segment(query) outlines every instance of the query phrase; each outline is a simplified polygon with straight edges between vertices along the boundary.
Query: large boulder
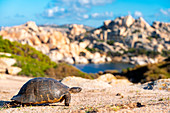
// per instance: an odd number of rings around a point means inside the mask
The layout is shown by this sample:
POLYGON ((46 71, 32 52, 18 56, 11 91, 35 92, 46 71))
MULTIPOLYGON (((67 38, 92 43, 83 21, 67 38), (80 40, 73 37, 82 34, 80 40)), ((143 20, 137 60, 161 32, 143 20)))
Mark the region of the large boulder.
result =
POLYGON ((35 22, 31 21, 28 22, 24 25, 29 28, 27 29, 30 29, 32 31, 36 31, 37 32, 39 30, 38 27, 35 22))
POLYGON ((37 36, 33 36, 29 39, 32 41, 33 45, 41 45, 41 42, 37 36))
POLYGON ((1 67, 9 67, 15 64, 16 62, 16 60, 12 58, 0 58, 0 63, 1 67))
POLYGON ((22 69, 18 67, 15 67, 11 66, 13 67, 8 67, 7 69, 7 73, 13 75, 17 75, 22 69))
POLYGON ((148 31, 153 32, 155 30, 141 17, 139 17, 136 21, 134 25, 138 27, 142 28, 148 31))
POLYGON ((90 41, 88 40, 84 40, 84 41, 79 43, 79 47, 82 48, 86 48, 90 43, 90 41))
POLYGON ((0 55, 11 56, 11 54, 9 53, 0 52, 0 55))
POLYGON ((76 65, 77 64, 88 64, 89 63, 88 59, 82 56, 76 56, 78 57, 74 57, 76 65))
POLYGON ((69 64, 74 64, 74 61, 72 57, 66 57, 62 60, 65 62, 69 64))
POLYGON ((129 27, 134 23, 135 19, 130 15, 129 15, 125 17, 124 18, 122 24, 124 26, 129 27))
POLYGON ((106 61, 106 57, 104 56, 100 57, 93 58, 91 59, 91 63, 97 64, 100 63, 105 63, 106 61))
POLYGON ((48 54, 50 51, 50 49, 48 45, 44 44, 41 45, 33 46, 36 50, 40 51, 44 54, 48 54))
POLYGON ((73 24, 70 28, 70 34, 76 36, 80 35, 81 34, 86 32, 86 31, 83 27, 83 25, 81 25, 73 24))
POLYGON ((113 80, 115 80, 117 78, 113 75, 108 73, 108 74, 101 75, 101 76, 97 78, 97 80, 109 83, 113 80))
POLYGON ((154 50, 161 53, 164 48, 165 47, 161 44, 156 45, 154 46, 154 50))
POLYGON ((170 79, 159 79, 159 80, 148 82, 139 86, 140 87, 141 87, 146 90, 146 89, 151 90, 161 90, 168 91, 169 93, 170 89, 170 79))
POLYGON ((43 32, 44 33, 40 33, 38 36, 41 42, 43 43, 47 43, 49 39, 49 37, 47 33, 43 32))
POLYGON ((54 51, 49 51, 51 52, 47 54, 50 58, 51 60, 55 62, 62 61, 64 59, 64 55, 60 52, 53 50, 54 51))
POLYGON ((127 79, 115 79, 117 80, 112 80, 110 83, 111 86, 118 86, 116 85, 123 86, 132 85, 134 83, 132 83, 127 79))
POLYGON ((107 28, 108 28, 109 24, 113 21, 111 20, 108 20, 104 21, 104 27, 107 28))

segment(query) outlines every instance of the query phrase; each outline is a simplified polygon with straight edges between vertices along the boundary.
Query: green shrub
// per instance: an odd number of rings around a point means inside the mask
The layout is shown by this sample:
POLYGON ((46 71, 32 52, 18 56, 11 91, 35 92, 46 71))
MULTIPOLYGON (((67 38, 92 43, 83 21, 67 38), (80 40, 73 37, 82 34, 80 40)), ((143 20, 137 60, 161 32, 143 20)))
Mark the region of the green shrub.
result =
POLYGON ((170 72, 168 71, 170 71, 169 67, 170 69, 170 62, 168 61, 166 62, 162 62, 155 64, 150 64, 143 66, 135 66, 134 68, 123 70, 122 75, 126 77, 130 80, 135 83, 142 82, 147 82, 153 80, 161 79, 170 78, 170 72))
POLYGON ((136 32, 140 33, 142 31, 138 30, 135 30, 131 33, 138 33, 136 32))
POLYGON ((48 75, 53 78, 57 78, 56 77, 60 79, 67 76, 74 76, 86 78, 92 79, 93 78, 86 73, 84 73, 76 68, 70 65, 64 63, 60 63, 62 64, 59 64, 57 68, 50 68, 45 71, 47 75, 48 75))
POLYGON ((86 47, 86 50, 91 51, 89 52, 94 53, 98 51, 94 48, 92 48, 86 47))
POLYGON ((112 45, 114 44, 114 41, 112 40, 108 41, 107 40, 107 44, 112 45))
MULTIPOLYGON (((92 78, 91 76, 87 74, 82 72, 76 68, 70 65, 64 64, 57 64, 54 62, 52 62, 50 58, 42 53, 43 52, 38 51, 32 47, 28 45, 23 45, 18 42, 10 42, 9 40, 5 40, 0 37, 0 52, 4 52, 13 54, 12 55, 11 58, 15 58, 17 61, 18 62, 14 65, 22 68, 22 70, 19 74, 19 75, 23 75, 35 77, 48 77, 61 78, 68 76, 78 76, 86 78, 92 78), (50 70, 55 70, 53 71, 50 70), (52 72, 49 72, 50 71, 52 72), (56 73, 53 73, 54 72, 56 73)), ((6 56, 2 56, 0 57, 4 57, 6 56)))

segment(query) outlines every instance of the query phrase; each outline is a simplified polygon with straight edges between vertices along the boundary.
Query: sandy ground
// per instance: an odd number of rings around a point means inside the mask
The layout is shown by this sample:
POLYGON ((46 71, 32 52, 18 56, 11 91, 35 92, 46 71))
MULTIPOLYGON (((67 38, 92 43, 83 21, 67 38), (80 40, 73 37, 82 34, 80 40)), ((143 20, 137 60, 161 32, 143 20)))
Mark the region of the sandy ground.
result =
POLYGON ((92 89, 94 90, 83 89, 81 93, 76 94, 72 94, 72 98, 71 103, 69 107, 64 106, 64 103, 55 103, 47 105, 31 106, 22 107, 6 108, 3 107, 3 103, 10 101, 13 95, 17 94, 19 90, 24 83, 30 79, 31 78, 24 77, 20 77, 7 75, 5 79, 0 79, 0 113, 97 113, 95 112, 104 113, 115 113, 113 112, 120 113, 170 113, 170 92, 161 90, 145 90, 140 87, 137 85, 116 85, 110 88, 102 89, 92 89))

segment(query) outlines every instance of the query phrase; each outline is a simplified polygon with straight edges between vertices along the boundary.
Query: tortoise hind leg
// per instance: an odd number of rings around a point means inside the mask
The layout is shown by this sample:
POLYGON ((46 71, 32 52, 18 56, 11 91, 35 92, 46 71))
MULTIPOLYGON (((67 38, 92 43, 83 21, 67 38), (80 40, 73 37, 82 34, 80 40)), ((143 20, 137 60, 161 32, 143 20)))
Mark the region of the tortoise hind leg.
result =
POLYGON ((69 104, 71 99, 71 95, 72 94, 68 93, 64 96, 65 100, 65 106, 69 106, 69 104))
POLYGON ((8 102, 3 105, 3 107, 7 108, 14 107, 22 104, 15 101, 10 101, 12 102, 8 102))

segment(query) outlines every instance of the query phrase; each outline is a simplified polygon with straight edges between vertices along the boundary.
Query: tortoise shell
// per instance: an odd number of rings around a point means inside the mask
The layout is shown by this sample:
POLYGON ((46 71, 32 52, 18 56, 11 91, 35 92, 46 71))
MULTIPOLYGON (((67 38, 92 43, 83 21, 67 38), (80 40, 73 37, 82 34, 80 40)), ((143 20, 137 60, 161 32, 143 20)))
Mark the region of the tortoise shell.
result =
MULTIPOLYGON (((17 95, 13 96, 14 97, 10 100, 13 100, 20 103, 24 104, 25 103, 36 104, 49 103, 60 102, 64 100, 65 98, 65 105, 69 105, 71 97, 70 94, 70 89, 69 87, 54 79, 50 78, 47 78, 39 77, 30 80, 23 85, 17 95)), ((78 87, 74 87, 71 89, 76 89, 77 92, 80 92, 81 90, 82 89, 78 87)))

